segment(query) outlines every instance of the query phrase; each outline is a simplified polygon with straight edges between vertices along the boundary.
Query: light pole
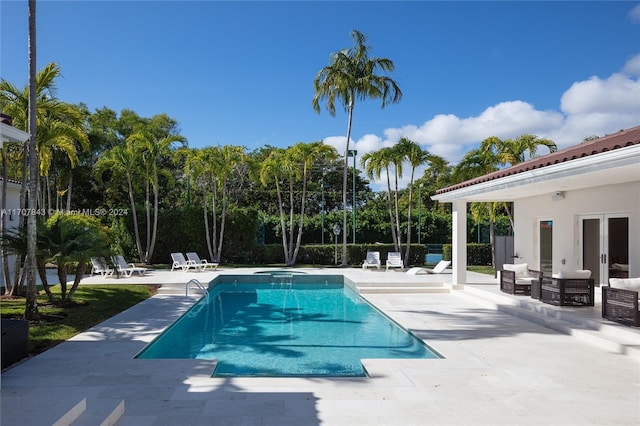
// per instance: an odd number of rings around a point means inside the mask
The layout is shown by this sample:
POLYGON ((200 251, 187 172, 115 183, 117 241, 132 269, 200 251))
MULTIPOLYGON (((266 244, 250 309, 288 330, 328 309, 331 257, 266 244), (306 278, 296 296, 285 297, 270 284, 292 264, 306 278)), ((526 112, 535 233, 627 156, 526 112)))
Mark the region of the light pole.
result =
POLYGON ((341 228, 339 224, 337 223, 333 225, 334 242, 335 246, 334 251, 334 261, 337 266, 338 261, 337 260, 337 244, 338 236, 339 236, 341 232, 341 228))
POLYGON ((323 167, 323 169, 321 181, 321 224, 322 231, 321 238, 321 244, 324 245, 324 237, 325 233, 324 220, 325 211, 324 192, 324 177, 325 171, 323 167))
POLYGON ((356 240, 356 181, 356 162, 357 150, 348 150, 348 155, 353 157, 353 198, 352 207, 353 211, 352 215, 353 219, 352 230, 353 228, 352 235, 352 243, 355 244, 356 240))
POLYGON ((418 194, 418 211, 419 215, 418 226, 418 245, 420 245, 421 241, 421 206, 422 202, 421 195, 421 190, 423 186, 423 183, 420 183, 418 189, 419 189, 418 194))

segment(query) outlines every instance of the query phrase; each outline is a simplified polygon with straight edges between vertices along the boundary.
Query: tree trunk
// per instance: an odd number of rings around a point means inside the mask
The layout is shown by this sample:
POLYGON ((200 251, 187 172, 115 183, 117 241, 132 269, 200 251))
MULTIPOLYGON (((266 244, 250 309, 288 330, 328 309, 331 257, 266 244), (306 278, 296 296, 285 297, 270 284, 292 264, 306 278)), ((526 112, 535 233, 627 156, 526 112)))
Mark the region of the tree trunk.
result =
POLYGON ((133 188, 130 176, 127 176, 128 188, 129 195, 132 211, 133 218, 134 232, 136 242, 136 246, 138 251, 140 262, 144 262, 144 254, 142 249, 140 236, 139 233, 139 227, 138 223, 134 197, 133 188))
POLYGON ((276 184, 276 188, 279 207, 280 220, 281 226, 281 230, 285 260, 285 264, 288 264, 288 253, 289 251, 287 243, 286 232, 286 226, 284 217, 284 213, 282 203, 282 197, 279 183, 277 177, 275 178, 276 184))
POLYGON ((222 190, 222 205, 221 220, 219 238, 218 246, 216 252, 216 257, 215 262, 220 264, 221 255, 223 244, 223 239, 225 227, 226 217, 226 213, 228 201, 229 196, 226 190, 227 183, 225 178, 222 190))
POLYGON ((60 265, 58 265, 57 270, 58 278, 60 283, 61 289, 61 298, 64 303, 67 299, 67 284, 68 266, 64 264, 60 265))
POLYGON ((412 168, 411 176, 409 186, 408 185, 409 191, 408 203, 407 222, 407 245, 405 253, 405 266, 407 266, 409 261, 411 240, 412 211, 413 184, 414 180, 414 176, 415 168, 412 168))
MULTIPOLYGON (((36 0, 29 0, 28 14, 29 26, 29 129, 30 136, 29 145, 29 208, 36 208, 37 193, 36 178, 37 173, 36 154, 36 0)), ((36 226, 36 215, 32 214, 28 216, 27 225, 27 271, 28 277, 25 310, 25 320, 35 320, 39 319, 39 314, 37 302, 36 271, 36 243, 37 239, 36 226)))
POLYGON ((67 191, 66 210, 69 211, 71 210, 71 197, 72 193, 73 175, 72 171, 70 169, 69 174, 69 179, 67 189, 67 191))
POLYGON ((348 164, 350 137, 352 124, 352 120, 355 100, 355 94, 351 93, 349 98, 348 117, 348 124, 346 140, 345 153, 343 172, 343 195, 342 199, 343 205, 343 230, 342 228, 343 236, 342 259, 341 266, 347 266, 347 195, 348 173, 348 164))
POLYGON ((286 262, 286 265, 289 266, 293 265, 294 238, 294 222, 295 224, 294 215, 294 203, 295 205, 294 197, 294 184, 293 179, 290 175, 289 182, 289 201, 290 205, 289 212, 289 243, 286 262))
POLYGON ((217 178, 214 178, 214 182, 212 196, 212 238, 213 252, 213 256, 212 260, 215 262, 219 257, 216 243, 217 237, 217 178))
POLYGON ((157 179, 156 179, 153 187, 154 195, 154 203, 153 220, 153 224, 151 240, 150 245, 148 249, 148 255, 147 264, 150 264, 153 254, 155 246, 156 240, 158 221, 158 208, 159 202, 158 200, 159 196, 159 192, 157 179))
POLYGON ((207 210, 207 201, 206 190, 205 188, 204 193, 203 212, 204 216, 205 234, 207 246, 209 253, 209 259, 212 259, 213 262, 215 259, 212 247, 211 238, 209 232, 209 224, 207 210))
POLYGON ((44 262, 38 261, 38 271, 43 287, 44 290, 47 295, 49 301, 52 302, 54 301, 54 296, 49 287, 46 272, 46 265, 44 262))
POLYGON ((395 225, 394 211, 393 207, 392 198, 392 194, 390 182, 390 176, 387 168, 387 201, 389 214, 390 226, 392 237, 393 242, 394 240, 394 247, 397 240, 395 225))
POLYGON ((300 218, 298 227, 298 231, 296 243, 292 258, 292 264, 295 264, 301 243, 303 231, 304 216, 305 212, 306 197, 307 169, 305 163, 303 174, 303 183, 301 199, 300 218))
POLYGON ((68 296, 68 300, 71 301, 79 285, 81 280, 83 277, 86 270, 87 265, 85 260, 80 260, 77 266, 76 272, 74 277, 74 281, 72 287, 69 292, 68 296))

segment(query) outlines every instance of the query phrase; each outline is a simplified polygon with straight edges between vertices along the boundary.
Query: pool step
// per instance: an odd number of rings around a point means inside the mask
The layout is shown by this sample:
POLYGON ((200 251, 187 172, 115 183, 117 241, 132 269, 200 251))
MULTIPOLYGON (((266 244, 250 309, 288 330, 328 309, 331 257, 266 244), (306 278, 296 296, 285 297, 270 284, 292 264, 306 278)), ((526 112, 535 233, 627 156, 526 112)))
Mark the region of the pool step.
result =
POLYGON ((470 288, 466 288, 464 292, 457 293, 458 295, 470 297, 482 302, 488 306, 511 315, 543 326, 550 329, 578 338, 584 342, 610 352, 614 352, 640 360, 640 338, 634 329, 615 323, 603 323, 572 314, 570 310, 564 309, 550 305, 528 298, 516 298, 500 294, 494 294, 484 291, 470 288))

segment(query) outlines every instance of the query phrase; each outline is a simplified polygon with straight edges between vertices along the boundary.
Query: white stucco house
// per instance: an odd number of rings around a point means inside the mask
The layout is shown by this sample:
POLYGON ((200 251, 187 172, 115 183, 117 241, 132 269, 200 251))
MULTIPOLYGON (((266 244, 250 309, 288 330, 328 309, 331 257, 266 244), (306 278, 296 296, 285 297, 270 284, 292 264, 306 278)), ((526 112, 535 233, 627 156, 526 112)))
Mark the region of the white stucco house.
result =
MULTIPOLYGON (((6 223, 7 229, 13 229, 17 228, 19 221, 18 215, 15 213, 20 206, 19 202, 20 196, 20 182, 9 179, 7 183, 6 205, 2 207, 4 209, 0 214, 6 214, 6 223)), ((12 126, 10 117, 3 114, 0 118, 0 149, 6 143, 22 143, 29 139, 29 133, 22 131, 12 126)), ((0 286, 4 286, 4 271, 0 267, 0 286)), ((2 177, 0 177, 0 198, 2 195, 3 188, 2 181, 2 177)), ((14 261, 10 260, 8 264, 12 265, 14 261)))
POLYGON ((466 214, 468 202, 499 201, 513 202, 515 263, 528 263, 530 268, 540 270, 547 275, 563 270, 590 269, 597 285, 607 283, 609 277, 640 277, 640 126, 638 126, 536 158, 462 183, 438 190, 433 199, 445 203, 452 203, 452 253, 454 286, 467 283, 466 270, 467 265, 466 250, 466 214))

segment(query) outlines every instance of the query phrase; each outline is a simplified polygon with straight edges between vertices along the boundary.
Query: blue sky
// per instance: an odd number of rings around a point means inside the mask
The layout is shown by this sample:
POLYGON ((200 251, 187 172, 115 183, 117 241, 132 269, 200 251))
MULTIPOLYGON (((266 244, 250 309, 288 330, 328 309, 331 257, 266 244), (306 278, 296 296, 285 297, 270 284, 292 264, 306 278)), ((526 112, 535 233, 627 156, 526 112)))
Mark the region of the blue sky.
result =
MULTIPOLYGON (((344 147, 347 119, 342 109, 332 118, 324 109, 319 116, 312 110, 313 77, 328 62, 330 53, 351 46, 350 30, 358 29, 366 35, 373 55, 392 59, 397 69, 390 75, 399 83, 404 95, 402 101, 381 110, 379 101, 370 100, 356 104, 352 137, 359 154, 391 145, 404 135, 453 163, 489 135, 508 139, 527 132, 552 139, 561 147, 579 143, 586 135, 602 135, 640 124, 640 2, 549 2, 365 2, 358 2, 82 1, 38 1, 38 68, 53 60, 61 65, 63 77, 58 82, 58 97, 67 102, 84 102, 92 110, 105 106, 118 111, 127 107, 146 117, 165 112, 177 120, 191 147, 229 144, 246 146, 250 150, 269 144, 277 147, 322 139, 340 149, 344 147)), ((0 0, 0 76, 20 86, 27 84, 27 2, 0 0)))

